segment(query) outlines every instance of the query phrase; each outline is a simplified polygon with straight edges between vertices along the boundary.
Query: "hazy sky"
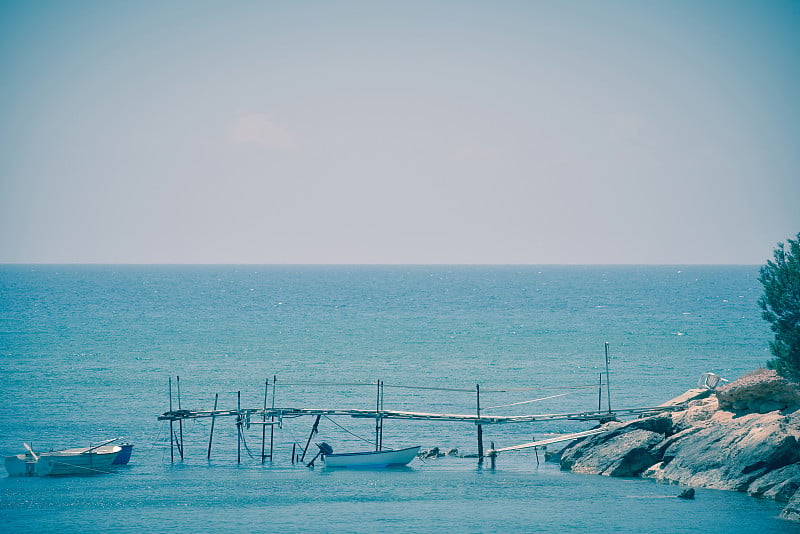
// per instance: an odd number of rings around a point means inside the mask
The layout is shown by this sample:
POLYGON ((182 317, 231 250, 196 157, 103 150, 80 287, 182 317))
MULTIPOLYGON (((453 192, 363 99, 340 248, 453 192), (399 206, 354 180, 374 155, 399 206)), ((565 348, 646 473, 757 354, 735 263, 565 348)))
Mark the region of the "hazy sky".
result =
POLYGON ((776 244, 800 232, 800 2, 796 1, 346 1, 0 1, 0 262, 175 263, 764 263, 776 244))

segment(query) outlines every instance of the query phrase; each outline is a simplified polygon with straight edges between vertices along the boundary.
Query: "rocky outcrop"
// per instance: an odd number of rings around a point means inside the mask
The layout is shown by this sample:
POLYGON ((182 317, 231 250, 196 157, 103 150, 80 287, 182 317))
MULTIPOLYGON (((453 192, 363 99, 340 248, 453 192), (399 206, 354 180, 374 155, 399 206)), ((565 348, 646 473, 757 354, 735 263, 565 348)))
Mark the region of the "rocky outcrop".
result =
POLYGON ((445 451, 436 446, 431 449, 421 450, 416 457, 423 459, 431 459, 440 458, 446 456, 461 457, 460 451, 456 448, 452 448, 445 451))
POLYGON ((660 460, 655 451, 664 440, 672 426, 670 418, 666 416, 641 419, 625 424, 614 422, 606 424, 609 432, 592 436, 565 449, 561 456, 561 467, 580 473, 625 477, 639 476, 644 470, 660 460))
POLYGON ((760 369, 750 373, 735 381, 719 387, 716 392, 720 409, 736 412, 751 413, 767 413, 777 410, 784 410, 800 407, 800 390, 796 385, 777 375, 776 371, 760 369))
POLYGON ((684 409, 627 423, 613 422, 603 425, 608 431, 573 443, 561 452, 561 467, 575 472, 619 476, 642 476, 684 485, 747 492, 754 496, 788 502, 783 517, 800 520, 800 434, 800 388, 777 376, 773 371, 760 370, 724 386, 710 397, 689 402, 684 409))
POLYGON ((800 522, 800 492, 796 492, 787 505, 783 510, 780 517, 791 521, 800 522))
POLYGON ((800 463, 794 463, 775 470, 768 473, 755 480, 749 487, 747 491, 751 496, 773 499, 780 502, 789 502, 800 486, 800 463))
POLYGON ((733 419, 730 412, 718 411, 700 427, 693 427, 675 435, 661 446, 659 454, 662 460, 645 471, 644 476, 687 485, 739 491, 746 491, 755 480, 770 472, 800 460, 797 438, 800 434, 800 429, 789 429, 785 423, 785 417, 776 412, 765 415, 752 414, 733 419))

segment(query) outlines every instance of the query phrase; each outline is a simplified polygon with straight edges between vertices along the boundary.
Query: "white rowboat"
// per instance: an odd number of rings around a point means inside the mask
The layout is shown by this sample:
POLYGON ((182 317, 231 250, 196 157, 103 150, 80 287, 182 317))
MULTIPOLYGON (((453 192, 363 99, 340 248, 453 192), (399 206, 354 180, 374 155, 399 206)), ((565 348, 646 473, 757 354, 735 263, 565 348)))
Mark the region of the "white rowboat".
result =
POLYGON ((113 440, 109 440, 92 447, 75 448, 48 452, 36 453, 25 443, 26 453, 5 457, 5 466, 9 476, 52 476, 75 475, 88 475, 109 472, 112 464, 122 448, 118 446, 108 445, 113 440))
POLYGON ((418 453, 421 446, 416 446, 403 449, 334 454, 324 454, 323 457, 326 467, 365 468, 374 468, 398 466, 406 466, 418 453))

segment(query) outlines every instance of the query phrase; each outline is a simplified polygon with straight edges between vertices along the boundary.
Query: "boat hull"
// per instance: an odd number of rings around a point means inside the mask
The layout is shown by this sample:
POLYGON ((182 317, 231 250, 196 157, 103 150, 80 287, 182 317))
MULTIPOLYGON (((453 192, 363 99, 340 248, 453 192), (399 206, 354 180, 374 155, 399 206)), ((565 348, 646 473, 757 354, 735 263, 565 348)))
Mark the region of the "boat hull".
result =
POLYGON ((6 457, 5 466, 9 476, 54 476, 89 475, 109 472, 112 464, 122 449, 118 446, 112 446, 102 451, 88 451, 84 448, 42 453, 35 457, 30 454, 22 454, 6 457))
POLYGON ((419 453, 420 446, 402 449, 352 453, 332 454, 324 456, 324 460, 326 467, 348 468, 377 468, 399 466, 405 466, 419 453))
POLYGON ((95 450, 99 452, 111 452, 114 447, 121 448, 111 465, 124 465, 128 464, 131 457, 132 452, 133 444, 122 444, 117 446, 111 445, 106 445, 98 447, 95 450))
POLYGON ((5 458, 5 466, 9 476, 11 477, 28 476, 37 476, 36 469, 37 461, 30 456, 25 454, 12 455, 5 458))
POLYGON ((125 465, 129 462, 132 452, 133 444, 124 444, 120 446, 122 450, 118 454, 112 463, 112 465, 125 465))

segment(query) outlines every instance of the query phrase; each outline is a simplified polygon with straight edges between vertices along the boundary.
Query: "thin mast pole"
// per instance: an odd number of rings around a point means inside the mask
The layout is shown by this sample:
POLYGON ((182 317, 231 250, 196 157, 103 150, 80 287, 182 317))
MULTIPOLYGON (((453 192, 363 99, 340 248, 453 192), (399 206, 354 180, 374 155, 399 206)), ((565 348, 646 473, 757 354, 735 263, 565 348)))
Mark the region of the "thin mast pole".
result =
MULTIPOLYGON (((380 411, 382 412, 384 408, 384 382, 382 379, 380 382, 380 411)), ((379 450, 382 450, 383 430, 383 426, 384 422, 383 417, 381 417, 380 431, 379 450)))
MULTIPOLYGON (((179 430, 180 434, 179 445, 178 449, 182 460, 184 460, 184 445, 182 423, 182 417, 179 421, 179 430)), ((181 410, 181 401, 180 382, 180 378, 181 377, 177 376, 177 391, 178 409, 181 410)))
MULTIPOLYGON (((478 451, 478 458, 479 464, 482 464, 484 456, 483 452, 483 435, 482 426, 478 421, 477 429, 478 451)), ((479 421, 480 419, 480 385, 476 383, 476 391, 477 411, 477 415, 479 421)))
MULTIPOLYGON (((207 459, 210 460, 214 428, 215 424, 215 420, 216 416, 214 415, 212 418, 210 432, 208 448, 207 455, 207 459)), ((215 413, 217 409, 219 393, 215 393, 214 409, 215 413)))
POLYGON ((377 383, 376 411, 375 432, 375 451, 379 451, 380 444, 379 446, 380 416, 380 380, 378 380, 377 383))
MULTIPOLYGON (((170 442, 171 462, 175 463, 174 462, 174 419, 170 418, 170 442)), ((169 380, 169 406, 170 414, 173 410, 172 391, 172 381, 170 375, 169 380)))
POLYGON ((305 446, 301 457, 299 462, 303 462, 306 455, 307 450, 310 446, 310 442, 315 434, 316 434, 318 430, 318 426, 322 415, 317 415, 315 421, 312 426, 312 429, 305 446))
POLYGON ((603 378, 603 374, 601 371, 599 374, 598 399, 598 410, 599 412, 602 408, 602 394, 603 378))
MULTIPOLYGON (((267 403, 269 387, 269 379, 267 378, 265 382, 265 391, 263 409, 264 409, 262 421, 265 423, 266 422, 266 417, 267 403)), ((266 427, 266 423, 262 427, 262 441, 261 460, 263 465, 265 459, 265 445, 266 427)))
POLYGON ((609 343, 605 341, 605 355, 606 375, 607 397, 608 407, 608 411, 610 414, 612 410, 611 405, 610 385, 609 364, 609 343))
MULTIPOLYGON (((274 424, 270 426, 270 448, 269 457, 272 462, 273 458, 274 433, 274 424)), ((272 395, 272 408, 273 414, 275 409, 275 400, 277 381, 277 376, 273 374, 272 395)), ((270 419, 273 423, 276 416, 272 415, 270 419)))

